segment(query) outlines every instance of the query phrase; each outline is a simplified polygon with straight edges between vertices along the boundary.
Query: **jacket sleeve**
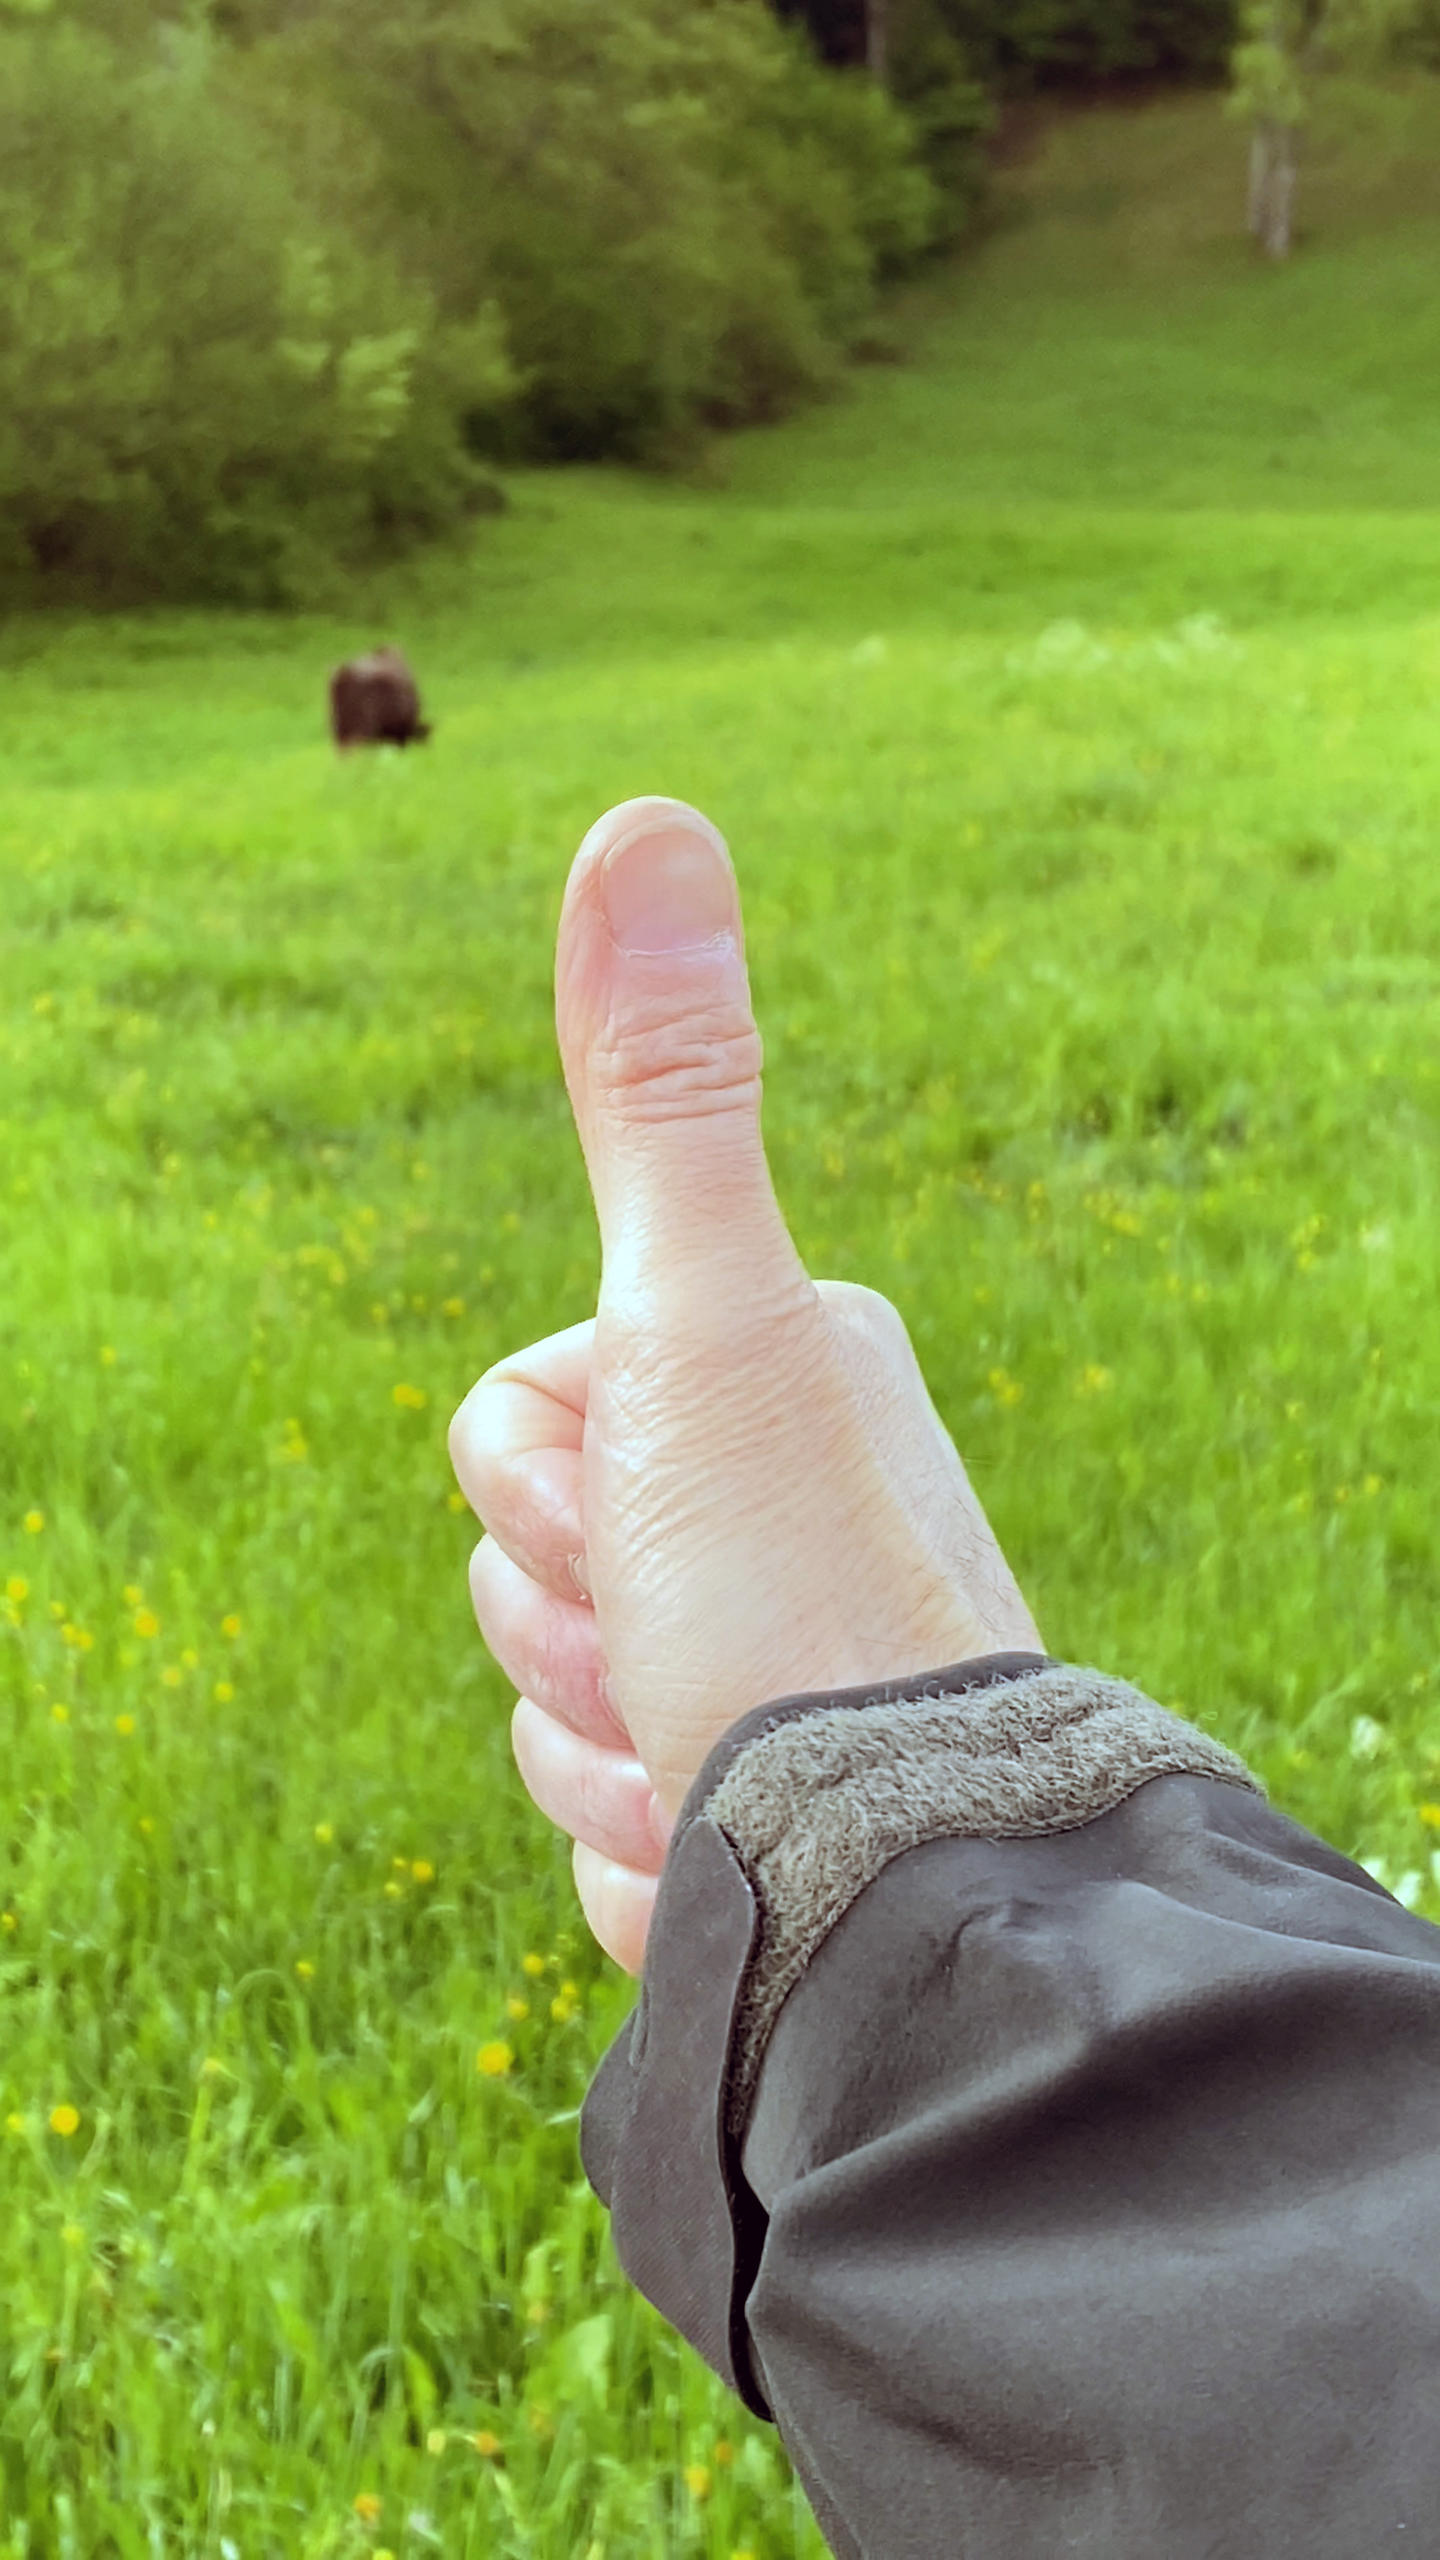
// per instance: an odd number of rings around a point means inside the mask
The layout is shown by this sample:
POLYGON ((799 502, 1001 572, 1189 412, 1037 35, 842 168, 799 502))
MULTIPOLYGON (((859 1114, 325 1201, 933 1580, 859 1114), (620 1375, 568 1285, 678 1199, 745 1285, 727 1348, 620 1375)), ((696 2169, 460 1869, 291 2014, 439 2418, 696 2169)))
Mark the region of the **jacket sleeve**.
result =
POLYGON ((1124 1684, 1027 1656, 1008 1655, 876 1689, 782 1702, 750 1716, 718 1747, 693 1787, 666 1860, 640 2000, 593 2082, 582 2121, 583 2154, 629 2275, 757 2412, 773 2416, 839 2560, 1369 2560, 1377 2551, 1440 2552, 1440 1931, 1403 1910, 1362 1871, 1270 1808, 1240 1761, 1124 1684))

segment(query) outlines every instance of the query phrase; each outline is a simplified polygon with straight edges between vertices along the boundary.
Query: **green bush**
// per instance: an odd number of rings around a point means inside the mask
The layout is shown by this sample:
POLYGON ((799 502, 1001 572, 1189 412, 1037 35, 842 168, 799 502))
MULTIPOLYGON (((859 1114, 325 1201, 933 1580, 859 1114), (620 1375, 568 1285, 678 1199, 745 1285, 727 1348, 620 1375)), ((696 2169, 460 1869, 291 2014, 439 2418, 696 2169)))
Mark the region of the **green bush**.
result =
POLYGON ((462 409, 500 401, 509 389, 501 335, 493 316, 442 328, 422 291, 314 217, 225 82, 221 49, 178 30, 142 53, 122 54, 95 33, 44 22, 0 28, 0 581, 12 595, 46 584, 112 594, 207 593, 269 598, 295 591, 314 561, 378 537, 446 522, 478 481, 457 423, 462 409))
POLYGON ((877 277, 915 255, 933 237, 937 208, 904 114, 863 79, 836 78, 756 0, 512 0, 504 14, 456 10, 439 0, 315 0, 258 58, 277 86, 344 101, 385 154, 374 218, 397 226, 450 312, 461 318, 488 294, 498 302, 523 386, 515 418, 521 448, 543 454, 662 458, 686 447, 705 426, 773 416, 829 383, 872 308, 877 277))

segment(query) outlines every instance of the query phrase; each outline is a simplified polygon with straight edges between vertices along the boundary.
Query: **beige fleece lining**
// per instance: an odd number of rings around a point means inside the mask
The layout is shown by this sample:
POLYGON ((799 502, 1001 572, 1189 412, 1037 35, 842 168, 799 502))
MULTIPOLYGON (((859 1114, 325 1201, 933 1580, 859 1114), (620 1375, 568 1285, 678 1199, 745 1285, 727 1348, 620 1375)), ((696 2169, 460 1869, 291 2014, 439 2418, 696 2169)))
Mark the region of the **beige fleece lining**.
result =
POLYGON ((894 1858, 925 1842, 947 1836, 1018 1838, 1076 1828, 1113 1808, 1154 1776, 1186 1773, 1262 1791, 1238 1757, 1125 1683, 1085 1669, 1055 1668, 963 1695, 871 1707, 836 1707, 784 1723, 742 1750, 704 1807, 729 1838, 757 1894, 762 1930, 738 2017, 731 2086, 732 2103, 743 2111, 779 2008, 821 1942, 868 1883, 894 1858))

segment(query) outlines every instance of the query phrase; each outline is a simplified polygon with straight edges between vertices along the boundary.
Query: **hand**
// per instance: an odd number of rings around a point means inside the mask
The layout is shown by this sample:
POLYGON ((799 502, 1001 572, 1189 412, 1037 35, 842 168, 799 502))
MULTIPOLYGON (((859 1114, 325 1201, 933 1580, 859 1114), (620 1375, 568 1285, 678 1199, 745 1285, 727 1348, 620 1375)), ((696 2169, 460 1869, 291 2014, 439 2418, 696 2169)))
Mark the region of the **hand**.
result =
POLYGON ((496 1659, 521 1691, 512 1736, 522 1775, 537 1805, 574 1836, 577 1889, 595 1936, 622 1963, 638 1968, 668 1827, 709 1748, 745 1712, 781 1695, 881 1681, 990 1651, 1039 1648, 1035 1627, 929 1398, 899 1315, 868 1290, 809 1280, 775 1201, 759 1131, 760 1045, 751 1010, 734 873, 716 830, 682 803, 640 799, 610 812, 585 837, 566 888, 557 959, 557 1022, 564 1069, 600 1224, 603 1272, 596 1318, 498 1363, 466 1398, 450 1431, 456 1476, 487 1531, 470 1570, 477 1618, 496 1659))

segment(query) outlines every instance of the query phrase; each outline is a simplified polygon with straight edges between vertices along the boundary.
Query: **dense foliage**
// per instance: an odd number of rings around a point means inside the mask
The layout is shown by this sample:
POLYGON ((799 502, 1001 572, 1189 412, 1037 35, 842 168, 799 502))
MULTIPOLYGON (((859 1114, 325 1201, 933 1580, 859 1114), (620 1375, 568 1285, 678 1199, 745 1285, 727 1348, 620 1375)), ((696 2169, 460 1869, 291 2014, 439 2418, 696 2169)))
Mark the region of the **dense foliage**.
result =
MULTIPOLYGON (((898 62, 933 40, 936 25, 960 49, 975 78, 1001 89, 1140 75, 1175 77, 1218 74, 1235 33, 1236 0, 879 0, 885 9, 889 46, 898 62)), ((869 16, 878 0, 783 0, 782 5, 806 20, 825 58, 840 64, 865 58, 869 16)))
POLYGON ((319 562, 442 525, 486 494, 485 459, 532 452, 674 458, 711 425, 772 416, 827 385, 867 322, 878 280, 937 236, 937 198, 902 110, 865 80, 835 76, 757 0, 630 0, 599 12, 586 0, 508 0, 500 7, 397 0, 220 0, 209 23, 151 0, 0 0, 0 592, 295 594, 310 587, 319 562))

